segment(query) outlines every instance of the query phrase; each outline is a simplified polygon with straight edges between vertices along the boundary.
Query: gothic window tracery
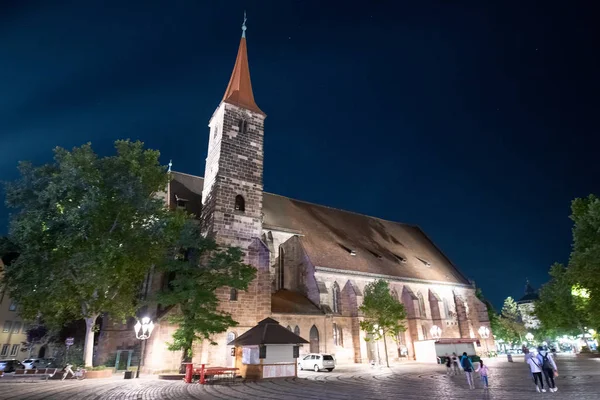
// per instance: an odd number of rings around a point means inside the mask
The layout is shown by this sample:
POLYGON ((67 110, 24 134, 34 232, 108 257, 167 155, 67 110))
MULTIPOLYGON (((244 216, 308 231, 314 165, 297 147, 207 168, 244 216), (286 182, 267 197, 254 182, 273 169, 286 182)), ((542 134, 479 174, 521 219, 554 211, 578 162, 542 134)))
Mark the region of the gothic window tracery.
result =
POLYGON ((333 323, 333 337, 334 345, 339 346, 343 346, 343 335, 342 330, 337 323, 333 323))
POLYGON ((339 285, 335 281, 332 288, 332 311, 335 313, 340 313, 340 308, 341 310, 340 303, 340 290, 339 285))
POLYGON ((420 316, 421 318, 425 318, 427 317, 426 312, 425 304, 423 296, 420 292, 418 292, 417 297, 418 297, 419 309, 420 316))
POLYGON ((284 276, 285 271, 285 267, 284 263, 285 255, 284 250, 280 245, 279 250, 278 266, 277 277, 277 289, 283 289, 285 286, 285 280, 284 282, 285 274, 284 276))

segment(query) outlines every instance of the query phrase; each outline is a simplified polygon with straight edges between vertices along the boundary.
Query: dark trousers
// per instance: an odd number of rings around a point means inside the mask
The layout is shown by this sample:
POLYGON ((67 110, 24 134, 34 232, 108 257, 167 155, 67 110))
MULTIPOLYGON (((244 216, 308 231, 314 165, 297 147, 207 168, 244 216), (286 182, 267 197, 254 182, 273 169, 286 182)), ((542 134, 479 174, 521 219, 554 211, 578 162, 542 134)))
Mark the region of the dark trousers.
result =
POLYGON ((547 385, 550 387, 548 388, 553 388, 555 387, 554 376, 554 370, 552 369, 543 369, 547 385))
POLYGON ((544 388, 542 374, 541 372, 534 372, 533 375, 535 384, 538 386, 542 389, 544 388))

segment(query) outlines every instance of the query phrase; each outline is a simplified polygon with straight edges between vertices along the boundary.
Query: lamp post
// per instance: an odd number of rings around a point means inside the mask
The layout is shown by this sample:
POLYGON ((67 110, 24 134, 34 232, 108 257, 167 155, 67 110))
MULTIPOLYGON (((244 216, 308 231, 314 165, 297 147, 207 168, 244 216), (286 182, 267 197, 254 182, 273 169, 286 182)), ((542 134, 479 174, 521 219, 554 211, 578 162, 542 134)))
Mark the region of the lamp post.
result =
POLYGON ((438 326, 434 324, 430 330, 430 332, 433 338, 437 340, 441 338, 442 333, 442 329, 438 326))
POLYGON ((141 346, 140 356, 138 362, 138 366, 136 374, 136 378, 139 378, 142 360, 144 355, 145 346, 145 342, 150 336, 154 328, 154 324, 149 317, 145 317, 141 319, 143 320, 137 322, 134 328, 136 334, 136 338, 141 341, 140 347, 141 346))
POLYGON ((531 332, 527 333, 525 337, 526 337, 527 341, 532 343, 534 338, 534 336, 531 332))
POLYGON ((488 337, 489 339, 490 332, 489 328, 485 326, 481 326, 478 331, 478 332, 480 336, 484 341, 486 356, 489 356, 488 352, 487 341, 488 337))

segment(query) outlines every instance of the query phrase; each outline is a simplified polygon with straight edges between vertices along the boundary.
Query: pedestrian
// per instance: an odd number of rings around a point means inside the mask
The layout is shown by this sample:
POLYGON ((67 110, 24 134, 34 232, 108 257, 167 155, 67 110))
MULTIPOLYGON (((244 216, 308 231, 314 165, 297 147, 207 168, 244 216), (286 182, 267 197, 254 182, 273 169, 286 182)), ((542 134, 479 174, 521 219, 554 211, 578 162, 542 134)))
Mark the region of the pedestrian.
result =
POLYGON ((473 365, 469 357, 468 357, 466 352, 464 352, 461 358, 460 362, 463 369, 466 375, 467 381, 468 384, 470 389, 474 389, 475 388, 472 376, 473 368, 474 370, 473 365))
POLYGON ((459 365, 459 360, 456 354, 457 353, 453 353, 452 360, 453 365, 453 369, 454 375, 458 375, 460 370, 459 365))
POLYGON ((537 392, 547 392, 544 388, 542 374, 542 369, 541 365, 538 361, 537 357, 531 356, 526 359, 526 361, 530 368, 530 370, 533 376, 534 384, 535 382, 537 392))
POLYGON ((545 377, 547 386, 549 387, 550 392, 556 392, 557 390, 554 379, 555 375, 558 376, 557 367, 555 362, 552 356, 543 346, 539 346, 537 359, 538 363, 541 367, 543 373, 545 377))
POLYGON ((485 365, 482 359, 480 359, 480 363, 479 366, 475 372, 479 372, 481 379, 485 389, 488 389, 489 386, 488 381, 489 368, 485 365))
POLYGON ((445 366, 446 364, 446 374, 448 375, 452 375, 452 360, 450 356, 446 353, 445 366))

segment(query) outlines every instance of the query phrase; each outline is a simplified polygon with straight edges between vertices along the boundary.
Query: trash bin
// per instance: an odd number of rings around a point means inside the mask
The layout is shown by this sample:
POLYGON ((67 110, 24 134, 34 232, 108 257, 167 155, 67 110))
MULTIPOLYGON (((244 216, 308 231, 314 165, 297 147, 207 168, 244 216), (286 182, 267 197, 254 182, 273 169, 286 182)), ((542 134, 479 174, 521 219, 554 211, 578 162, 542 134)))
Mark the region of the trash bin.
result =
POLYGON ((507 358, 508 362, 513 362, 513 359, 511 354, 507 354, 507 358))
POLYGON ((132 379, 133 377, 133 371, 125 371, 124 374, 124 379, 132 379))

